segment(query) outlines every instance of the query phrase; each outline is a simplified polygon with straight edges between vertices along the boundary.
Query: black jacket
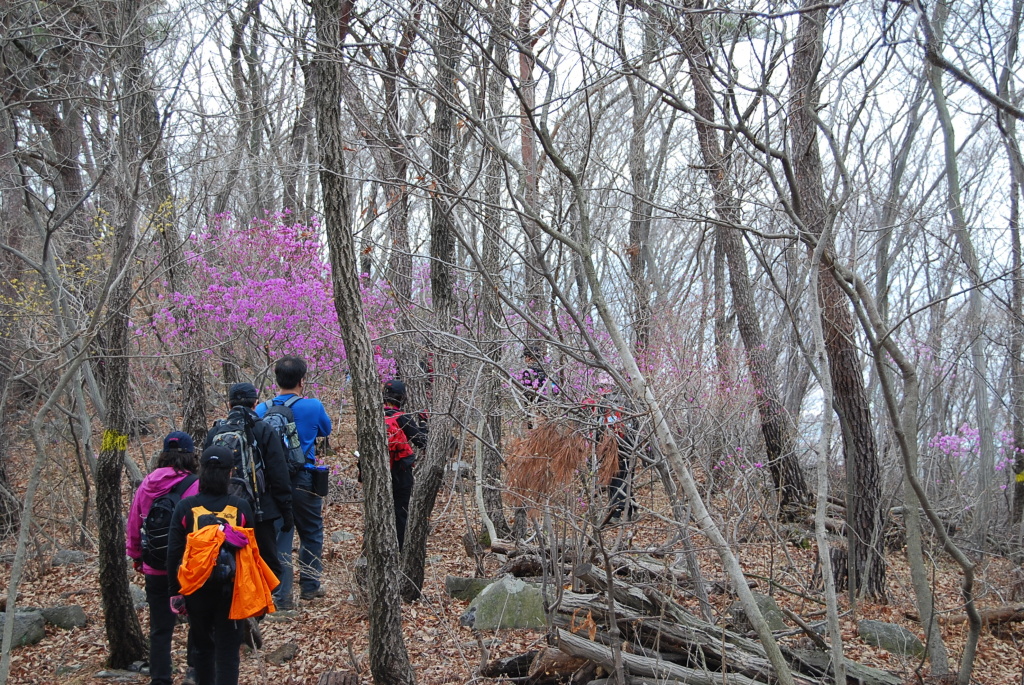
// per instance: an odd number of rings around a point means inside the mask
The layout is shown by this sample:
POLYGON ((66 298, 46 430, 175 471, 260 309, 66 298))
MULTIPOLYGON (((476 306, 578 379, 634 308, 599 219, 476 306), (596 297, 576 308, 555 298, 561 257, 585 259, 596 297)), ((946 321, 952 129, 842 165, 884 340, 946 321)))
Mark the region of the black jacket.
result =
POLYGON ((390 406, 385 406, 385 415, 390 416, 398 413, 397 425, 402 429, 410 443, 415 447, 422 449, 426 448, 428 439, 428 429, 425 421, 422 422, 417 419, 415 415, 403 412, 398 408, 390 406))
MULTIPOLYGON (((262 458, 265 481, 265 491, 260 500, 263 521, 270 521, 282 517, 284 512, 292 510, 292 497, 291 480, 282 441, 279 435, 252 410, 243 406, 234 406, 230 412, 245 412, 252 421, 253 436, 259 453, 257 457, 262 458)), ((215 431, 209 431, 204 442, 204 449, 210 446, 215 435, 215 431)))
POLYGON ((255 518, 251 508, 245 500, 229 494, 221 495, 211 495, 201 492, 196 495, 182 499, 173 512, 169 530, 167 551, 168 587, 170 596, 180 594, 180 586, 177 576, 184 554, 188 533, 192 532, 193 524, 192 507, 201 506, 212 512, 219 512, 229 505, 236 506, 239 514, 239 527, 252 527, 255 522, 255 518))

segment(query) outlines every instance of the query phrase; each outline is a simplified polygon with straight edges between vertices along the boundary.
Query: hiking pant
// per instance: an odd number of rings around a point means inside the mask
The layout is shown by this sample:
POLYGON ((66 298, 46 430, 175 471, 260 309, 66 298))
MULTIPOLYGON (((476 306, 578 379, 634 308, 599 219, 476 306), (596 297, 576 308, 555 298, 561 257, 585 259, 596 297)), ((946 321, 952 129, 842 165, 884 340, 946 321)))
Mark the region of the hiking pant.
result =
POLYGON ((277 530, 280 524, 280 518, 267 521, 261 521, 253 525, 255 538, 261 557, 277 578, 281 580, 282 570, 282 565, 280 556, 277 550, 277 530))
MULTIPOLYGON (((322 514, 323 499, 312 492, 312 475, 304 471, 293 478, 292 496, 294 527, 292 531, 277 533, 277 547, 282 568, 281 583, 274 593, 275 603, 283 608, 290 608, 292 604, 293 573, 292 564, 292 553, 294 534, 298 533, 300 544, 298 560, 300 591, 305 594, 315 592, 320 586, 324 529, 322 514)), ((278 519, 274 522, 279 530, 283 519, 278 519)))
POLYGON ((145 591, 150 614, 149 633, 150 644, 149 653, 149 661, 151 685, 172 685, 172 659, 171 655, 173 631, 178 617, 170 610, 168 580, 167 575, 157 575, 145 574, 145 591))
POLYGON ((395 511, 396 527, 399 549, 401 550, 403 546, 408 517, 408 510, 414 483, 412 466, 398 462, 391 471, 392 483, 392 489, 395 511))
POLYGON ((204 586, 185 599, 187 607, 192 638, 193 662, 196 672, 196 685, 238 685, 240 657, 240 649, 243 637, 242 622, 228 619, 232 598, 233 584, 208 581, 204 586))

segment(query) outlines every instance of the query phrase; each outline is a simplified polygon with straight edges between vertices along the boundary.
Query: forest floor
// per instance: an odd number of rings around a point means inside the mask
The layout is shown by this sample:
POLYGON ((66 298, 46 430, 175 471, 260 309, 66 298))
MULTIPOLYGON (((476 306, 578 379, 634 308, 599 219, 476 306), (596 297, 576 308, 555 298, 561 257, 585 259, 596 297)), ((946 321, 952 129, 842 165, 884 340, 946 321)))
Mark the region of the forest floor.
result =
MULTIPOLYGON (((243 655, 241 684, 316 684, 321 674, 333 670, 360 673, 360 682, 372 683, 368 667, 368 623, 366 603, 355 587, 352 570, 361 548, 362 511, 357 488, 338 488, 325 505, 324 598, 300 604, 293 616, 263 621, 264 649, 243 655), (290 642, 298 646, 295 657, 276 666, 267 660, 268 654, 290 642)), ((466 511, 473 511, 472 494, 460 492, 449 478, 435 510, 422 600, 404 606, 404 638, 420 684, 487 682, 474 676, 481 663, 481 645, 487 645, 490 659, 521 654, 546 642, 545 630, 521 630, 478 636, 458 622, 468 603, 448 597, 443 586, 446 575, 473 576, 477 565, 466 554, 461 537, 467 532, 466 511)), ((48 553, 45 563, 31 563, 17 605, 43 607, 79 603, 90 618, 86 628, 66 631, 47 626, 47 635, 39 644, 14 650, 10 683, 149 683, 142 675, 97 676, 105 669, 105 635, 99 598, 96 556, 91 550, 84 565, 50 567, 48 553)), ((806 593, 814 572, 814 551, 771 537, 740 531, 736 514, 728 514, 729 501, 721 515, 746 542, 738 546, 740 554, 759 591, 772 594, 779 604, 805 617, 821 609, 816 598, 806 593)), ((909 574, 902 552, 889 554, 889 604, 860 603, 841 618, 846 656, 897 673, 908 683, 919 683, 918 662, 866 645, 856 634, 856 620, 866 618, 898 623, 922 636, 918 625, 906 616, 914 611, 909 574)), ((995 633, 984 629, 971 682, 996 685, 1024 682, 1024 626, 1015 622, 995 633)), ((981 607, 1000 606, 1012 600, 1012 587, 1019 582, 1019 569, 1002 558, 988 557, 979 567, 977 596, 981 607)), ((611 534, 635 549, 660 545, 673 538, 671 522, 648 511, 636 521, 616 527, 611 534)), ((939 610, 960 613, 959 575, 953 565, 941 559, 934 575, 939 610)), ((354 439, 350 416, 341 422, 332 441, 341 478, 355 486, 354 439)), ((943 627, 952 663, 957 663, 966 637, 966 624, 943 627)), ((726 582, 711 549, 698 549, 706 579, 720 589, 726 582)), ((174 657, 179 683, 184 669, 186 630, 180 626, 175 635, 174 657)), ((665 505, 658 486, 639 491, 640 504, 657 512, 665 505)), ((711 597, 719 621, 727 622, 732 596, 719 592, 711 597)), ((484 563, 489 576, 496 572, 501 562, 490 554, 484 563)), ((6 586, 10 556, 6 556, 2 581, 6 586)), ((794 642, 804 639, 798 634, 784 639, 794 642)), ((759 528, 772 528, 767 516, 759 528)), ((147 610, 138 612, 145 627, 147 610)), ((919 672, 928 682, 927 665, 919 672)), ((12 553, 9 540, 2 551, 12 553)), ((132 580, 141 587, 141 575, 132 580)))

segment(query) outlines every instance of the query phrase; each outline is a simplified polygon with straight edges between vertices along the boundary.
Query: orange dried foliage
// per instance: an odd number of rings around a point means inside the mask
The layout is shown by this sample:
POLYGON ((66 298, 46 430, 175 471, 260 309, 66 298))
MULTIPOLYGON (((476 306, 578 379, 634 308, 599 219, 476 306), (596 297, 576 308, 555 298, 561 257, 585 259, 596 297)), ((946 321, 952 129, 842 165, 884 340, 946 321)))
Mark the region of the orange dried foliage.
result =
MULTIPOLYGON (((540 418, 535 428, 527 432, 525 436, 512 442, 509 447, 509 485, 512 491, 525 499, 534 498, 546 499, 562 491, 581 473, 590 472, 589 460, 592 454, 592 443, 588 436, 589 430, 584 424, 568 419, 540 418)), ((596 451, 600 464, 597 476, 599 484, 606 485, 618 470, 618 447, 614 435, 608 434, 597 447, 596 451)))

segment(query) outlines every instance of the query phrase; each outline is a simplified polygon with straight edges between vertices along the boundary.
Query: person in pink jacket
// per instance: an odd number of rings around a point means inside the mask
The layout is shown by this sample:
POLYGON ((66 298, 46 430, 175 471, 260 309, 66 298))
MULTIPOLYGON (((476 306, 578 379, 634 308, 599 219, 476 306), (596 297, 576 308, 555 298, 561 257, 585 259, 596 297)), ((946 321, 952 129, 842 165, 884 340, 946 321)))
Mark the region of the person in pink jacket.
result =
POLYGON ((155 470, 145 477, 136 493, 129 511, 126 529, 126 553, 133 561, 134 568, 145 575, 145 590, 150 612, 150 685, 172 685, 171 643, 177 618, 170 608, 166 564, 159 561, 161 554, 166 561, 166 538, 150 540, 150 550, 144 550, 143 527, 152 506, 160 498, 173 492, 179 500, 197 494, 200 488, 195 473, 198 466, 193 439, 185 432, 175 431, 166 436, 155 470))

